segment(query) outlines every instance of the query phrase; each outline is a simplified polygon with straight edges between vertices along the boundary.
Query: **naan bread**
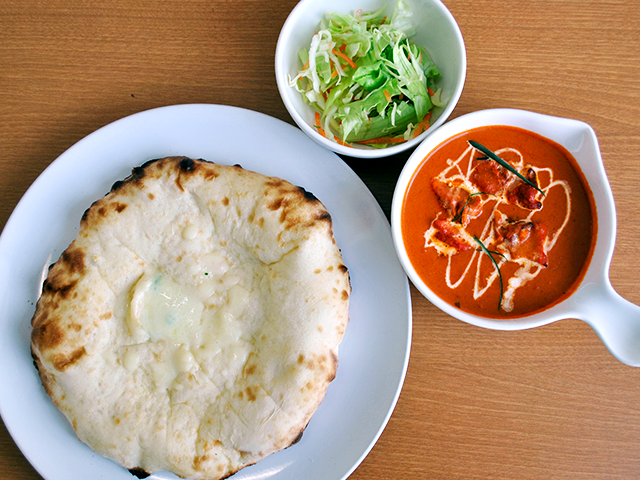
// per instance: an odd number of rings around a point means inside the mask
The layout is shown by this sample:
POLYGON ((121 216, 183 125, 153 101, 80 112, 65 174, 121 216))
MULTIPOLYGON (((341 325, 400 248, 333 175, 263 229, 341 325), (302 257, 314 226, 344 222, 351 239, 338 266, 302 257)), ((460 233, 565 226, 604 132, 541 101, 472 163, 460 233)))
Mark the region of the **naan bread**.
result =
POLYGON ((348 321, 349 277, 333 235, 331 217, 321 202, 308 192, 285 181, 241 169, 179 156, 150 161, 137 169, 85 212, 78 236, 49 271, 32 322, 32 352, 45 389, 71 423, 79 439, 103 455, 136 472, 170 471, 186 479, 222 479, 274 452, 290 446, 299 437, 322 400, 338 366, 337 350, 348 321))

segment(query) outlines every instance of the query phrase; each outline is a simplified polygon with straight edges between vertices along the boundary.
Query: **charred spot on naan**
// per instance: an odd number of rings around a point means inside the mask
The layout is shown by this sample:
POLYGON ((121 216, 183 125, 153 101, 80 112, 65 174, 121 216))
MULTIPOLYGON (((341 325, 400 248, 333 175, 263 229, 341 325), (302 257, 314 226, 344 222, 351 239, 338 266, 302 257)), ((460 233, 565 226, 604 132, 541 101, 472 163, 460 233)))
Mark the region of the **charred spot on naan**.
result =
POLYGON ((101 217, 106 217, 110 215, 110 209, 120 214, 129 205, 118 202, 114 202, 112 203, 108 203, 105 205, 100 206, 97 210, 98 215, 103 216, 101 217))
POLYGON ((194 160, 190 158, 186 157, 184 157, 179 163, 179 168, 181 172, 183 172, 187 173, 195 171, 196 167, 196 164, 194 160))
POLYGON ((121 189, 129 184, 137 184, 147 175, 146 170, 149 166, 157 162, 159 162, 163 159, 152 159, 139 166, 132 169, 132 173, 126 178, 122 180, 116 181, 112 186, 110 191, 115 192, 121 189))
POLYGON ((72 293, 77 284, 79 279, 85 271, 86 267, 85 261, 86 255, 81 249, 70 248, 64 251, 59 261, 54 265, 50 266, 48 275, 42 286, 42 291, 49 296, 54 297, 66 298, 72 295, 72 293))
POLYGON ((217 177, 215 170, 211 168, 214 164, 201 159, 197 160, 187 157, 183 157, 178 164, 178 174, 176 180, 176 184, 181 191, 185 191, 184 187, 182 183, 183 177, 188 178, 194 175, 201 175, 207 179, 212 179, 217 177))
POLYGON ((132 474, 130 475, 132 475, 140 479, 144 479, 150 476, 151 474, 145 471, 144 469, 136 467, 137 468, 131 468, 127 470, 132 474))
POLYGON ((51 320, 45 309, 45 311, 38 311, 32 322, 33 325, 32 340, 42 352, 53 349, 57 347, 63 343, 65 339, 65 332, 56 322, 51 320))
POLYGON ((65 371, 69 367, 75 363, 79 360, 87 353, 85 348, 82 347, 75 350, 67 355, 60 353, 51 356, 51 362, 56 369, 61 372, 65 371))
POLYGON ((68 249, 61 255, 62 261, 62 265, 66 266, 70 272, 78 274, 83 274, 86 266, 85 263, 86 254, 81 250, 77 249, 68 249))
POLYGON ((312 193, 308 191, 302 187, 298 186, 297 188, 300 190, 305 198, 306 199, 310 201, 317 202, 319 201, 317 197, 312 193))
MULTIPOLYGON (((188 157, 165 157, 148 160, 141 165, 133 168, 131 174, 124 179, 114 182, 109 193, 119 192, 124 189, 129 188, 140 189, 148 179, 158 179, 163 176, 167 165, 173 164, 177 161, 184 161, 188 157)), ((189 159, 192 163, 196 160, 189 159)))
POLYGON ((289 446, 292 446, 298 443, 302 440, 303 435, 306 428, 305 426, 305 429, 301 430, 299 433, 293 440, 289 446))
MULTIPOLYGON (((332 228, 332 219, 330 214, 322 205, 319 199, 310 192, 301 187, 294 187, 290 184, 278 182, 267 182, 268 189, 265 194, 270 196, 265 202, 266 209, 273 211, 280 211, 279 220, 285 230, 291 229, 296 227, 305 228, 313 228, 314 224, 326 222, 329 228, 332 228)), ((334 235, 331 229, 330 235, 334 235)))
POLYGON ((41 353, 45 356, 46 360, 51 363, 56 370, 62 372, 82 358, 86 353, 84 346, 79 346, 78 338, 70 339, 66 331, 71 330, 71 334, 79 332, 78 324, 73 323, 65 327, 65 319, 55 315, 52 317, 47 314, 45 310, 39 314, 35 315, 33 320, 32 343, 36 345, 41 353), (68 353, 63 353, 57 350, 69 344, 78 346, 72 351, 68 353))
POLYGON ((309 358, 305 359, 303 355, 298 358, 298 362, 304 364, 307 369, 314 371, 318 371, 325 375, 328 382, 331 382, 335 378, 339 361, 337 356, 333 351, 328 356, 323 354, 319 355, 313 355, 309 358))

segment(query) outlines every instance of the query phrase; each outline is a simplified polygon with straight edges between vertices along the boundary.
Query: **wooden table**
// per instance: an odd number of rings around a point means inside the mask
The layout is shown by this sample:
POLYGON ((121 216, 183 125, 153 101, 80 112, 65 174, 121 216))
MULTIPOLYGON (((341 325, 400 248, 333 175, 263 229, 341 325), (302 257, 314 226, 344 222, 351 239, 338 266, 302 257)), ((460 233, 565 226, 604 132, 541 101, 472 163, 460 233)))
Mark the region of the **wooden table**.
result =
MULTIPOLYGON (((412 289, 414 331, 410 364, 401 397, 384 433, 351 479, 625 479, 640 478, 640 370, 616 362, 587 324, 572 319, 529 331, 497 332, 469 326, 442 313, 412 289)), ((265 1, 195 0, 2 0, 0 10, 0 228, 4 225, 18 201, 42 170, 77 141, 102 126, 127 115, 159 106, 186 103, 228 104, 255 110, 292 123, 278 94, 274 74, 274 52, 279 30, 296 0, 265 1)), ((640 305, 640 208, 637 203, 640 180, 640 5, 637 0, 502 0, 444 0, 459 24, 467 45, 468 71, 465 89, 452 117, 485 108, 512 107, 583 120, 595 129, 616 201, 619 235, 610 273, 613 286, 626 298, 640 305)), ((345 159, 369 186, 388 215, 394 184, 407 155, 380 161, 345 159)), ((41 478, 26 461, 2 425, 0 429, 0 479, 34 479, 41 478)))

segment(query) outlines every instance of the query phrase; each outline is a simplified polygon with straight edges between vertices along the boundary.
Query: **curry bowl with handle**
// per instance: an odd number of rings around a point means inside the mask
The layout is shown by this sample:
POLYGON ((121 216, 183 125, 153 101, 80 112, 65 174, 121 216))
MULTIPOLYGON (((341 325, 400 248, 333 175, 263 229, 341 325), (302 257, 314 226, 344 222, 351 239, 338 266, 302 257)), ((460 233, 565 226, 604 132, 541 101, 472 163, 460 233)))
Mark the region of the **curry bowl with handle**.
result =
POLYGON ((391 216, 392 232, 397 253, 408 277, 419 291, 436 306, 455 318, 480 327, 498 330, 519 330, 541 326, 563 319, 574 318, 584 321, 592 327, 612 354, 621 362, 634 366, 640 366, 640 308, 620 296, 613 288, 609 279, 609 268, 614 249, 616 232, 616 214, 613 196, 605 171, 596 135, 593 129, 584 122, 513 109, 490 109, 467 114, 446 123, 419 145, 408 160, 397 182, 392 203, 391 216), (565 148, 575 159, 585 177, 595 202, 597 223, 595 243, 592 256, 584 275, 570 295, 546 309, 539 310, 534 313, 514 318, 491 318, 470 313, 442 300, 425 282, 418 274, 408 255, 402 228, 403 202, 416 172, 430 152, 447 140, 473 129, 491 126, 509 126, 524 129, 546 138, 565 148))

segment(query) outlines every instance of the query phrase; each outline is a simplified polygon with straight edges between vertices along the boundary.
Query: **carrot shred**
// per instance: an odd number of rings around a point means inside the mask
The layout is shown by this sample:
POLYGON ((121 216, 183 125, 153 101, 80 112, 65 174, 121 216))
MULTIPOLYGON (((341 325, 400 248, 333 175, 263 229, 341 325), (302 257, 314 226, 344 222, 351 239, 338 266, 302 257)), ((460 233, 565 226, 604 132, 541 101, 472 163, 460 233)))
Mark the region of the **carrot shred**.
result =
POLYGON ((389 92, 385 89, 383 92, 384 95, 388 102, 391 102, 391 96, 389 92))
POLYGON ((434 96, 436 94, 431 90, 432 89, 428 87, 427 89, 430 96, 434 96))
POLYGON ((413 138, 417 137, 429 128, 429 123, 431 116, 431 112, 428 112, 423 119, 418 125, 414 131, 413 134, 413 138))
POLYGON ((344 59, 352 68, 357 68, 356 64, 345 54, 342 52, 336 49, 333 49, 332 52, 337 55, 344 59))
POLYGON ((309 67, 309 61, 307 61, 304 66, 303 65, 302 71, 307 70, 309 67))
POLYGON ((316 123, 315 127, 320 135, 326 138, 327 138, 326 132, 325 131, 321 126, 319 120, 318 115, 316 115, 316 123))
POLYGON ((336 137, 334 137, 334 140, 339 144, 343 146, 350 147, 352 147, 353 146, 343 141, 336 137))
MULTIPOLYGON (((322 136, 326 138, 328 138, 324 129, 322 128, 321 123, 320 116, 319 112, 315 112, 315 123, 314 127, 318 130, 318 133, 322 136)), ((334 139, 338 144, 349 147, 353 146, 345 142, 334 136, 334 139)))
POLYGON ((336 69, 335 69, 332 71, 331 78, 335 78, 338 74, 338 70, 336 69))

